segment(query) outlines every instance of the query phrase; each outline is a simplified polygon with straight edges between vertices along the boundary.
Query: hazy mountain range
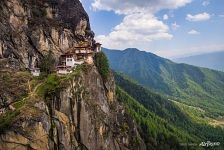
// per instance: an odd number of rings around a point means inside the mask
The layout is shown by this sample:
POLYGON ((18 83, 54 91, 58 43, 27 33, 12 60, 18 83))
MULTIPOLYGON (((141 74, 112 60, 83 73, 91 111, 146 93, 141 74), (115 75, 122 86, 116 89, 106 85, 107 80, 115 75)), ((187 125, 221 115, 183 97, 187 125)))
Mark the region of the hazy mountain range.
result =
POLYGON ((112 69, 118 72, 124 73, 129 77, 145 87, 154 91, 162 94, 168 96, 172 96, 176 101, 183 102, 189 105, 199 107, 204 110, 205 110, 207 115, 212 116, 224 116, 224 110, 224 73, 222 72, 212 70, 193 66, 185 64, 181 64, 175 63, 169 60, 150 53, 131 48, 123 51, 103 49, 108 58, 112 69))
POLYGON ((219 51, 221 52, 216 52, 204 54, 192 56, 180 58, 173 59, 173 61, 180 63, 184 63, 197 66, 213 69, 221 71, 224 71, 224 51, 219 51))

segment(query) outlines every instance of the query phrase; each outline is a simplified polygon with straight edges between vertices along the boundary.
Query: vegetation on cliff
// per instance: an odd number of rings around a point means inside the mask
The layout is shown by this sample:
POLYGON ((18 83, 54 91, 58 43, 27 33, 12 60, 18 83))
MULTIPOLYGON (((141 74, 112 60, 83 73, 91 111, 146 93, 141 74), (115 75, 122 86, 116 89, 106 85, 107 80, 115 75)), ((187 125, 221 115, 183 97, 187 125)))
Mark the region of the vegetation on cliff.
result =
POLYGON ((44 55, 40 61, 40 64, 37 64, 40 69, 40 70, 42 74, 42 75, 46 76, 52 73, 55 69, 56 60, 55 59, 53 55, 53 53, 54 52, 50 51, 45 55, 44 55))
POLYGON ((35 79, 31 76, 29 72, 21 72, 23 71, 17 72, 7 69, 0 69, 0 106, 1 112, 3 109, 5 113, 0 114, 0 132, 2 133, 12 125, 16 118, 20 113, 21 108, 26 104, 25 99, 30 91, 34 86, 35 79))
POLYGON ((95 63, 98 70, 104 80, 106 80, 110 72, 110 70, 108 60, 106 56, 103 52, 98 52, 100 53, 96 53, 95 58, 95 63))

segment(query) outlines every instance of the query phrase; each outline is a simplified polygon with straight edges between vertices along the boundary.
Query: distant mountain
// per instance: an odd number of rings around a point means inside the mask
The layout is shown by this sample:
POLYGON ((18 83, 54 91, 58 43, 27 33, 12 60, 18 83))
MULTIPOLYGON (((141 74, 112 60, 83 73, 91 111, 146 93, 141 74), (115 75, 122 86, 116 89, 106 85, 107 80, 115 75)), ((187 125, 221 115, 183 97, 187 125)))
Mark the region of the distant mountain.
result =
POLYGON ((118 72, 124 73, 132 79, 136 81, 140 84, 147 88, 165 95, 170 96, 176 101, 180 101, 192 106, 198 107, 206 111, 206 115, 215 117, 220 116, 224 116, 224 73, 222 72, 212 70, 193 66, 185 64, 178 64, 148 52, 140 51, 137 49, 130 48, 123 51, 105 49, 103 50, 107 56, 109 60, 112 69, 118 72))
MULTIPOLYGON (((114 73, 116 81, 117 88, 116 92, 118 100, 124 103, 125 107, 128 112, 136 121, 141 128, 140 133, 149 149, 183 149, 183 147, 180 147, 179 143, 199 143, 203 141, 209 140, 222 141, 224 140, 224 130, 220 128, 215 128, 209 125, 209 123, 204 121, 203 114, 200 110, 191 107, 185 108, 185 110, 180 109, 180 105, 176 105, 175 102, 171 101, 166 98, 147 89, 135 83, 125 76, 121 75, 123 74, 114 73), (187 111, 191 112, 192 116, 188 113, 184 113, 187 111), (202 122, 198 121, 198 118, 202 118, 202 122)), ((180 104, 183 106, 183 104, 179 103, 180 104)))
POLYGON ((217 70, 222 71, 224 71, 224 51, 220 51, 222 52, 216 52, 205 54, 198 55, 192 56, 181 58, 173 59, 173 61, 180 63, 184 63, 197 66, 202 67, 204 67, 217 70))

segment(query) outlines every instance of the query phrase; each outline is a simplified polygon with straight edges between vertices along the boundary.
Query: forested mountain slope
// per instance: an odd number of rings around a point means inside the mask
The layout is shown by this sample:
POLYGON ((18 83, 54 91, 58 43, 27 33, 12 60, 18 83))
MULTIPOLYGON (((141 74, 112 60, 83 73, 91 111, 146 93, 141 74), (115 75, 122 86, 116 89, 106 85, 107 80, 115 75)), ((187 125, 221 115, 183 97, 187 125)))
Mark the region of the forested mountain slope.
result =
MULTIPOLYGON (((117 86, 117 96, 120 101, 124 103, 129 113, 133 116, 143 132, 140 132, 144 138, 146 143, 148 147, 161 148, 160 145, 170 148, 177 148, 182 143, 186 143, 190 142, 199 144, 202 141, 208 141, 206 140, 215 141, 224 141, 224 130, 219 127, 214 127, 205 122, 199 122, 195 119, 191 118, 187 112, 182 111, 178 105, 164 97, 154 93, 139 85, 131 81, 127 78, 119 74, 115 73, 115 77, 117 86), (152 142, 156 141, 158 145, 152 142)), ((222 144, 219 148, 222 148, 222 144)), ((182 149, 185 147, 181 147, 182 149)))
POLYGON ((207 115, 215 117, 224 116, 224 73, 222 72, 212 70, 193 66, 184 64, 178 64, 171 61, 155 55, 151 53, 147 52, 140 51, 136 49, 127 49, 123 51, 103 49, 108 58, 112 69, 118 72, 124 73, 132 79, 136 81, 140 84, 147 88, 165 95, 172 96, 172 100, 181 101, 192 106, 198 107, 206 111, 207 115))

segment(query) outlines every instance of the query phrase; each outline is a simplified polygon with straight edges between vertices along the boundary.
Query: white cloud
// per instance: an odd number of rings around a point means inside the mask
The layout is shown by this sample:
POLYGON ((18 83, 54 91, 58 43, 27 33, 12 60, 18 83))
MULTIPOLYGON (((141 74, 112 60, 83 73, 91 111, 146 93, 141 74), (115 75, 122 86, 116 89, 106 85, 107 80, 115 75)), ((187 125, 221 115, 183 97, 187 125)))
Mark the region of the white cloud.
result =
POLYGON ((210 3, 210 1, 208 0, 206 0, 202 2, 203 7, 204 6, 208 6, 210 3))
MULTIPOLYGON (((184 6, 193 0, 171 0, 167 1, 161 0, 127 0, 123 1, 119 0, 95 0, 92 4, 93 9, 97 10, 101 10, 112 11, 116 13, 125 15, 123 20, 120 24, 113 28, 111 32, 107 35, 100 35, 95 38, 99 41, 104 45, 104 47, 121 49, 129 47, 136 47, 146 49, 149 47, 151 41, 164 39, 165 40, 173 39, 171 38, 174 36, 169 33, 169 27, 155 16, 154 14, 160 10, 165 9, 176 9, 180 7, 184 6)), ((163 19, 166 20, 170 17, 165 15, 164 15, 163 19)))
POLYGON ((169 18, 170 17, 166 14, 163 15, 163 20, 168 20, 169 18))
POLYGON ((171 26, 173 30, 176 30, 181 26, 179 25, 175 22, 174 23, 173 22, 171 26))
POLYGON ((170 28, 161 21, 157 20, 157 18, 150 14, 138 13, 137 14, 133 14, 129 15, 126 16, 121 24, 117 25, 109 35, 101 35, 96 37, 96 41, 97 40, 103 43, 105 47, 114 48, 118 48, 135 47, 139 44, 140 45, 146 43, 148 43, 154 40, 166 39, 170 39, 174 36, 168 33, 169 29, 170 28))
POLYGON ((224 14, 220 14, 222 15, 219 15, 219 17, 224 18, 224 14))
POLYGON ((197 35, 201 33, 197 31, 192 29, 192 30, 187 33, 191 35, 197 35))
POLYGON ((192 1, 193 0, 166 0, 168 1, 160 0, 119 0, 94 0, 93 4, 92 2, 92 7, 97 10, 102 10, 113 11, 119 14, 127 14, 145 11, 150 12, 154 12, 158 11, 162 9, 175 9, 184 6, 192 1))
POLYGON ((211 17, 211 15, 205 12, 203 13, 194 15, 188 14, 187 13, 186 20, 193 22, 202 21, 204 21, 209 20, 211 17))

